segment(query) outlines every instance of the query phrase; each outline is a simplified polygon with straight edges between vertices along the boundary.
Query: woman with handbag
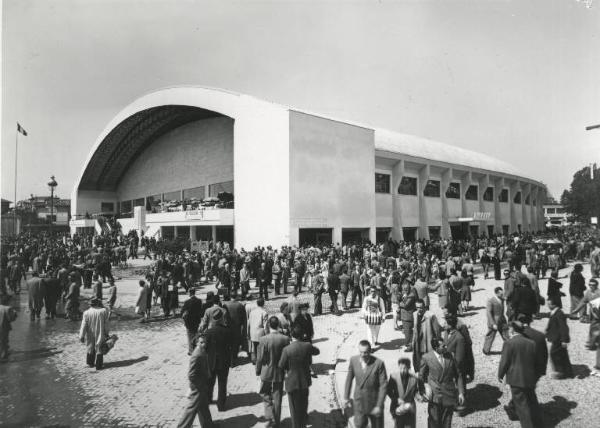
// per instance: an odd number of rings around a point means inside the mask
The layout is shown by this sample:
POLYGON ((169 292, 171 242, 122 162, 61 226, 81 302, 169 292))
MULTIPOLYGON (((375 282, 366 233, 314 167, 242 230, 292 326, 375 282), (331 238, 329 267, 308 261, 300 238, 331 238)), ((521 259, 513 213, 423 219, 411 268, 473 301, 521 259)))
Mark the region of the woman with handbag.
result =
POLYGON ((383 300, 378 294, 376 287, 370 287, 369 291, 369 295, 364 298, 361 314, 362 318, 364 319, 367 326, 367 338, 372 345, 378 345, 378 337, 381 325, 384 321, 385 315, 385 308, 383 300))

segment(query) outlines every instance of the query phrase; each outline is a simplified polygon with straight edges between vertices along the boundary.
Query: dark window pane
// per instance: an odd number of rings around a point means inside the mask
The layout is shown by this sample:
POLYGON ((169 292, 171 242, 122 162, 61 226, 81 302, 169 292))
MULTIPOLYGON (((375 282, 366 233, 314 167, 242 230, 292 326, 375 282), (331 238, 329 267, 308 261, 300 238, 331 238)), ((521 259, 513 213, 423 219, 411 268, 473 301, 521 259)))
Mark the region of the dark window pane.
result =
POLYGON ((522 192, 518 191, 515 196, 513 200, 514 203, 517 204, 521 204, 521 193, 522 192))
POLYGON ((375 192, 378 193, 390 193, 390 176, 389 174, 385 174, 375 173, 375 192))
POLYGON ((162 195, 158 194, 157 195, 147 196, 146 199, 146 211, 155 213, 160 211, 161 196, 162 195))
POLYGON ((417 179, 414 177, 410 177, 404 176, 402 179, 400 184, 398 188, 398 193, 404 195, 417 195, 417 179))
POLYGON ((114 203, 112 202, 101 202, 101 212, 104 213, 113 213, 114 211, 114 203))
POLYGON ((209 196, 214 196, 214 197, 218 196, 219 193, 224 192, 230 193, 233 194, 234 192, 234 182, 232 181, 229 181, 225 182, 217 183, 209 185, 209 196))
POLYGON ((526 205, 530 205, 530 196, 529 193, 525 199, 525 203, 526 205))
POLYGON ((144 198, 137 198, 139 199, 135 199, 133 202, 134 207, 141 206, 145 206, 145 203, 144 198))
POLYGON ((440 197, 440 181, 436 180, 428 180, 423 193, 425 195, 423 196, 434 197, 440 197))
POLYGON ((132 211, 132 201, 130 200, 126 200, 128 201, 121 201, 121 213, 131 213, 132 211))
POLYGON ((476 185, 470 185, 467 190, 465 194, 465 199, 468 200, 478 200, 478 186, 476 185))
POLYGON ((508 201, 508 189, 502 189, 498 197, 499 202, 507 203, 508 201))
POLYGON ((185 200, 189 202, 193 199, 200 201, 205 198, 205 186, 201 186, 194 188, 186 189, 183 191, 183 195, 184 199, 185 200))
POLYGON ((456 199, 460 199, 460 183, 450 183, 448 188, 446 192, 446 196, 447 198, 456 199))
POLYGON ((494 191, 493 187, 487 187, 487 188, 483 195, 483 200, 486 201, 493 201, 494 195, 494 191))

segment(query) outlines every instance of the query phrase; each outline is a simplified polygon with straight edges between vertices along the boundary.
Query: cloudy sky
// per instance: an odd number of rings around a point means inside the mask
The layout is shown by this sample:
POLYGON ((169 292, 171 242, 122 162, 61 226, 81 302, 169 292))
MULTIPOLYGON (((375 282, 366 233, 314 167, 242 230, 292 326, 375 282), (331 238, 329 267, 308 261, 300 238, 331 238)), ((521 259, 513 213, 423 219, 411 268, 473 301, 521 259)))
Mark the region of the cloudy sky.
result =
POLYGON ((48 192, 45 184, 53 173, 57 177, 59 196, 68 198, 90 149, 105 126, 126 105, 147 92, 174 85, 199 85, 222 88, 328 115, 441 141, 494 156, 515 165, 525 174, 545 182, 557 198, 569 184, 575 171, 593 161, 600 162, 600 130, 585 131, 586 126, 600 123, 600 0, 593 0, 591 9, 578 0, 310 1, 86 0, 3 0, 2 23, 2 198, 13 200, 16 121, 30 133, 19 141, 18 172, 18 199, 48 192))

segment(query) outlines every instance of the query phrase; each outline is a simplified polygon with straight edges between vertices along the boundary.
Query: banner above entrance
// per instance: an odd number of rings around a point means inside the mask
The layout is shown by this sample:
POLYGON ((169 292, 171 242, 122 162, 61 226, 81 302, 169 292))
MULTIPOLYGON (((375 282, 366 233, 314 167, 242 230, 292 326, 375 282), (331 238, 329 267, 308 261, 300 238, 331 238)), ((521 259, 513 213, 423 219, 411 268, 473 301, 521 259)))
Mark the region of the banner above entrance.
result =
POLYGON ((473 221, 485 221, 491 219, 491 212, 474 212, 473 217, 473 221))

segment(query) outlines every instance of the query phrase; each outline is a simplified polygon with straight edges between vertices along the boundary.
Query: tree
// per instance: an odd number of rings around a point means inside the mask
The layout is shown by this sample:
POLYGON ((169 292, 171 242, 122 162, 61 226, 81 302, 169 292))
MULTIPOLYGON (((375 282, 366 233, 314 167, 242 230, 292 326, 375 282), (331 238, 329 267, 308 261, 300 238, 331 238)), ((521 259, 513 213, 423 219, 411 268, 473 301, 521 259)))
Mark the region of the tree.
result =
POLYGON ((545 205, 554 205, 558 204, 558 202, 550 193, 546 193, 546 198, 544 202, 545 205))
POLYGON ((564 191, 561 197, 561 202, 565 207, 566 211, 574 215, 577 220, 589 222, 591 216, 600 217, 600 170, 594 165, 593 180, 591 176, 590 166, 581 169, 574 174, 570 188, 564 191))

